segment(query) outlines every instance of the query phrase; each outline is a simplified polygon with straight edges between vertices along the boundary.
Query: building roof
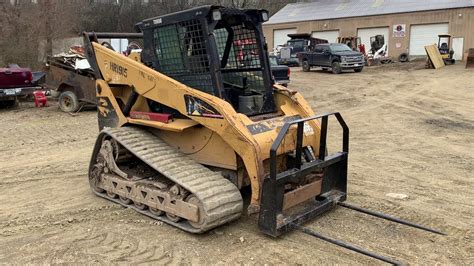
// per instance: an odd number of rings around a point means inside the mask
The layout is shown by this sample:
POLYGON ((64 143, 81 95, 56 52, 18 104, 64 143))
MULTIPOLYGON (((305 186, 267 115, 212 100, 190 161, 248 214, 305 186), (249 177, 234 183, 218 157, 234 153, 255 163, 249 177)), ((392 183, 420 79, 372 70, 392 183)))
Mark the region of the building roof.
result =
POLYGON ((456 8, 469 7, 474 7, 474 0, 425 0, 421 1, 417 0, 314 0, 310 2, 288 4, 270 18, 265 24, 274 24, 294 22, 330 19, 377 15, 399 13, 435 10, 456 8))

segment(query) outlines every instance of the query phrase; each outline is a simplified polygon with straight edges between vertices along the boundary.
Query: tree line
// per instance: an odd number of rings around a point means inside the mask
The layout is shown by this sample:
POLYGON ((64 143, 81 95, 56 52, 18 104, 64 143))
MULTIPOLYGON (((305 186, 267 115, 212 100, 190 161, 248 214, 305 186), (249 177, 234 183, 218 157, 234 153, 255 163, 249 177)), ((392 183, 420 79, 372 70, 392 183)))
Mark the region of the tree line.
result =
POLYGON ((39 58, 39 55, 52 55, 53 40, 79 36, 82 31, 110 32, 134 32, 133 26, 141 20, 194 7, 209 4, 240 8, 250 8, 267 9, 272 15, 286 5, 297 0, 284 0, 4 0, 0 0, 0 51, 0 68, 9 63, 14 63, 34 69, 40 69, 45 58, 39 58))

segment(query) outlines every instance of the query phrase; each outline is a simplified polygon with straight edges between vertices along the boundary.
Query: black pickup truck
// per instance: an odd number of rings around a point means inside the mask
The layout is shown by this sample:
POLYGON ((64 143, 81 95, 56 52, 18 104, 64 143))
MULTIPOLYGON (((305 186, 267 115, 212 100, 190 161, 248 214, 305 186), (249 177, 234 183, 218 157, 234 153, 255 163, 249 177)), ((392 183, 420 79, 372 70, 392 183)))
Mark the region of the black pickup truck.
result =
POLYGON ((270 63, 272 75, 276 83, 277 83, 286 87, 287 87, 289 82, 290 82, 290 69, 288 66, 279 64, 276 56, 269 56, 270 63))
POLYGON ((353 70, 356 72, 361 72, 365 64, 364 56, 359 51, 354 51, 345 44, 333 43, 327 44, 316 44, 310 51, 298 53, 298 58, 302 67, 303 71, 307 72, 312 67, 321 67, 324 69, 331 69, 333 73, 338 74, 345 70, 353 70))

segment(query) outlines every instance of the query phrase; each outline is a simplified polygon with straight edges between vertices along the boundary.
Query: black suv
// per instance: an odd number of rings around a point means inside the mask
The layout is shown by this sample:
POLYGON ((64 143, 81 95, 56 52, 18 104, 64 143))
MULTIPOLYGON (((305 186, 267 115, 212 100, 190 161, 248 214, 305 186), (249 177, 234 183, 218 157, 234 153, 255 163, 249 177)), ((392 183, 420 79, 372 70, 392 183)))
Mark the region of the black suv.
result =
POLYGON ((338 74, 343 70, 353 70, 356 72, 361 72, 365 63, 364 56, 360 52, 354 51, 345 44, 333 43, 328 44, 318 44, 313 47, 307 52, 302 52, 298 54, 298 58, 302 67, 305 72, 309 71, 311 67, 316 66, 325 69, 331 68, 333 73, 338 74))

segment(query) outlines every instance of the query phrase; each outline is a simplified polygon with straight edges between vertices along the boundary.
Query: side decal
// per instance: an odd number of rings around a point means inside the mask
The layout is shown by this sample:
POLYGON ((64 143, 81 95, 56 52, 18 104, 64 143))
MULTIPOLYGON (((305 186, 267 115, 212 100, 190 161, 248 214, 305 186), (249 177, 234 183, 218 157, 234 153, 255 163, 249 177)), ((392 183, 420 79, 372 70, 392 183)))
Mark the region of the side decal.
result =
POLYGON ((185 102, 186 106, 187 114, 193 116, 199 116, 213 118, 222 119, 223 117, 217 110, 207 103, 200 99, 189 95, 184 95, 185 102))

